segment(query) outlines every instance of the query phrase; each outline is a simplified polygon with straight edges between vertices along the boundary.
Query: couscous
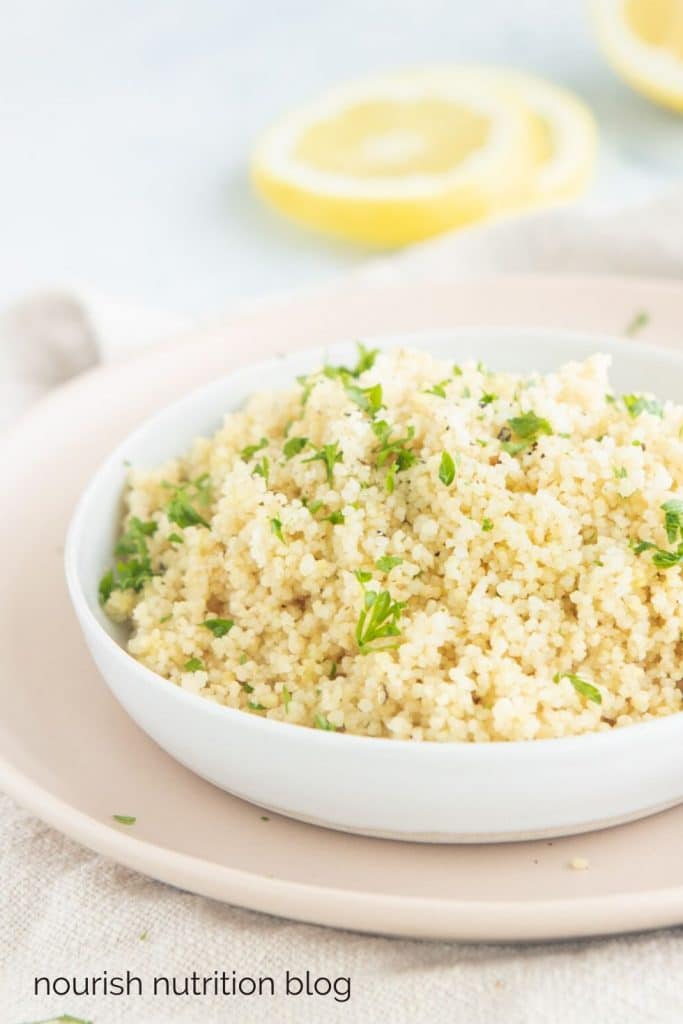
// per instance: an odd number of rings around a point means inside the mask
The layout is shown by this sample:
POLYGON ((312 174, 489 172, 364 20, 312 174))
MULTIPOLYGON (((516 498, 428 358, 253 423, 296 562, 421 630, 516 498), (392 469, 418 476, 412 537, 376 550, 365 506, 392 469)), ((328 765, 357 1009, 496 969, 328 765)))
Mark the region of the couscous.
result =
POLYGON ((355 365, 326 367, 281 391, 255 394, 241 411, 229 413, 214 437, 197 439, 187 454, 152 471, 131 468, 125 497, 126 516, 113 567, 102 579, 100 597, 110 617, 129 625, 129 653, 175 685, 212 702, 293 724, 370 736, 430 741, 531 740, 606 730, 683 710, 683 407, 642 394, 618 395, 610 392, 607 358, 599 355, 543 377, 496 373, 473 361, 456 367, 420 351, 400 349, 381 354, 360 346, 355 365))

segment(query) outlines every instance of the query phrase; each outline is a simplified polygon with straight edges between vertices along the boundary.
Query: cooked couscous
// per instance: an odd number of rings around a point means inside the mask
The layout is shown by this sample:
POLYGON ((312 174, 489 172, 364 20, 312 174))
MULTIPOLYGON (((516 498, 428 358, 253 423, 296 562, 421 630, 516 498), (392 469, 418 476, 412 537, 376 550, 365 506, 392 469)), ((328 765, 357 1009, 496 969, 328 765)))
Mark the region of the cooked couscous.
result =
POLYGON ((328 367, 281 391, 255 394, 242 411, 230 413, 214 437, 196 439, 189 453, 152 471, 131 468, 125 499, 127 511, 114 568, 105 574, 99 590, 108 615, 130 625, 129 653, 173 684, 213 702, 285 722, 370 736, 433 741, 529 740, 604 730, 683 710, 683 407, 644 395, 613 395, 608 384, 608 358, 599 355, 544 377, 495 373, 474 362, 455 367, 420 351, 398 349, 381 355, 360 346, 356 365, 328 367))

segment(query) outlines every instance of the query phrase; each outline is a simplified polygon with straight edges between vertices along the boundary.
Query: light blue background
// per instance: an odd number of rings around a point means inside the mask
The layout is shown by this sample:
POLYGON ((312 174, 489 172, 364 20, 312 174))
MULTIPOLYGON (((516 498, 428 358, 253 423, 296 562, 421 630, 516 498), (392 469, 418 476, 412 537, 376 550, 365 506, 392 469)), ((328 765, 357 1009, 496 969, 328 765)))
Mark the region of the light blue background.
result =
POLYGON ((246 157, 259 131, 275 116, 338 80, 404 64, 464 60, 504 63, 537 71, 573 88, 591 104, 599 119, 603 143, 599 175, 591 198, 600 205, 646 194, 659 184, 683 176, 683 121, 636 96, 609 71, 595 46, 586 8, 579 0, 362 0, 265 2, 260 0, 1 0, 0 5, 0 304, 39 285, 84 285, 181 313, 222 313, 234 299, 323 280, 368 258, 360 249, 308 236, 275 217, 251 197, 246 176, 246 157))

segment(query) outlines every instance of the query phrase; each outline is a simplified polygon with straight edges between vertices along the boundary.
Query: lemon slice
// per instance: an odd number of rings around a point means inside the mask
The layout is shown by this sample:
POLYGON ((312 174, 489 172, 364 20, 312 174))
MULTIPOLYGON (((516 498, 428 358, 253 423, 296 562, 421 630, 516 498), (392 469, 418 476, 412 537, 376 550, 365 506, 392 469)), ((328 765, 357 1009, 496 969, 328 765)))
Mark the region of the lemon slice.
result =
POLYGON ((608 59, 616 71, 636 89, 655 101, 683 112, 683 0, 592 0, 599 37, 608 59))
POLYGON ((486 75, 472 69, 450 70, 447 74, 428 71, 406 72, 348 85, 332 91, 317 102, 284 118, 268 132, 253 155, 252 180, 259 193, 282 213, 317 230, 378 245, 396 245, 411 242, 482 218, 520 198, 533 162, 533 125, 523 105, 486 75))
POLYGON ((598 135, 595 120, 588 107, 570 92, 540 78, 515 71, 492 72, 493 80, 506 89, 513 90, 521 102, 527 106, 532 120, 532 152, 533 168, 526 183, 524 199, 531 204, 551 203, 573 198, 582 192, 592 177, 595 165, 598 135))

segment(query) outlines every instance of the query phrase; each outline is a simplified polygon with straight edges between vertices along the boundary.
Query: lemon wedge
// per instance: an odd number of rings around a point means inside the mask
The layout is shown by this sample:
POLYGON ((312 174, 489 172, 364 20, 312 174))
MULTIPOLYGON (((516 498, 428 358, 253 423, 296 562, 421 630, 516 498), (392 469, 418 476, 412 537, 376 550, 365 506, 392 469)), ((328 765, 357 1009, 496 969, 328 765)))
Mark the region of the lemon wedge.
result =
POLYGON ((522 200, 532 204, 554 203, 574 198, 583 191, 591 179, 595 165, 598 135, 595 119, 587 106, 569 91, 535 76, 515 71, 492 72, 492 78, 500 86, 515 93, 519 101, 528 108, 532 124, 532 167, 525 184, 522 200))
POLYGON ((636 89, 653 100, 673 109, 683 112, 683 0, 593 0, 593 8, 599 38, 609 61, 617 72, 636 89))
POLYGON ((524 105, 486 74, 471 69, 449 69, 447 73, 433 70, 402 72, 337 88, 307 108, 292 113, 274 126, 258 145, 252 163, 252 180, 257 191, 282 213, 307 226, 331 234, 382 246, 406 244, 480 219, 519 200, 534 162, 534 127, 524 105))

